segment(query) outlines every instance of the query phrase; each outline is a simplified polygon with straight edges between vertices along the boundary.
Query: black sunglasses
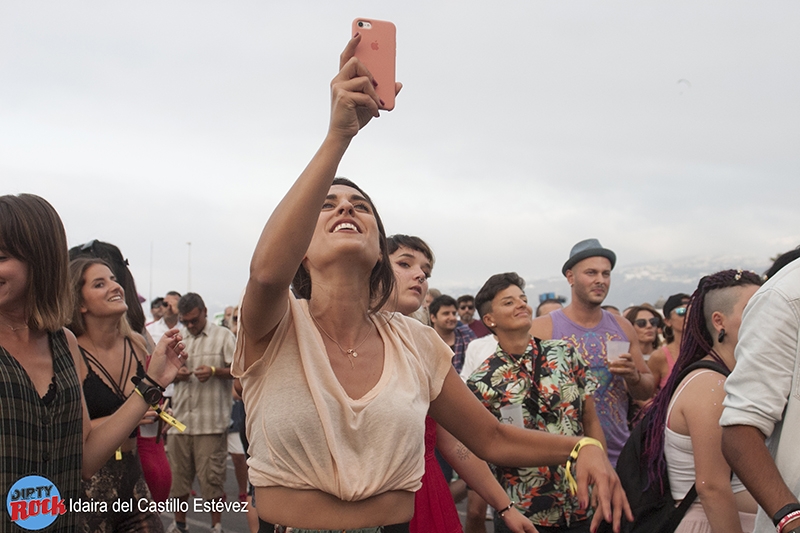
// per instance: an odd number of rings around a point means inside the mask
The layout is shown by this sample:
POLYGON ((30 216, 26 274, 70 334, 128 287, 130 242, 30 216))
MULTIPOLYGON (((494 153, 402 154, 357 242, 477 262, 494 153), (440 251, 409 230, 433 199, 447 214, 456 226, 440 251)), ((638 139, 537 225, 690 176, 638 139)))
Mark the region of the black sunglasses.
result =
POLYGON ((646 327, 648 323, 654 327, 658 327, 659 323, 658 319, 654 317, 650 319, 637 319, 634 321, 634 325, 640 328, 646 327))

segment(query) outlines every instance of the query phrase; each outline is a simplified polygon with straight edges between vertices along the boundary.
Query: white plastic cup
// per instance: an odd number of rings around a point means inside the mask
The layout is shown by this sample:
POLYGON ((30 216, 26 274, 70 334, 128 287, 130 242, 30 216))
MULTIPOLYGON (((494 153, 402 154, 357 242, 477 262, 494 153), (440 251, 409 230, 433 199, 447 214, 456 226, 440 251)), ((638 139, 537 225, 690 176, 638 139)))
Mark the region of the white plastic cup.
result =
POLYGON ((630 346, 630 342, 624 341, 619 341, 613 340, 607 342, 606 347, 606 357, 608 362, 612 363, 619 360, 622 354, 629 353, 630 346))

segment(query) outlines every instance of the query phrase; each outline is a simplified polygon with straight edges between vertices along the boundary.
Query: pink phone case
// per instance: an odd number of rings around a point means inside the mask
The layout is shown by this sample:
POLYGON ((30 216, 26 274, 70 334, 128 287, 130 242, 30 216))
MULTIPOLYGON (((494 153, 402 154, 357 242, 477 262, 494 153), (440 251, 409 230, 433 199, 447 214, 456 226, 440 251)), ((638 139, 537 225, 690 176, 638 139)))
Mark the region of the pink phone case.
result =
POLYGON ((355 55, 369 70, 378 84, 376 91, 385 104, 381 109, 392 110, 395 104, 395 68, 396 46, 396 26, 391 22, 365 18, 358 18, 353 21, 351 36, 361 32, 361 40, 355 51, 355 55))

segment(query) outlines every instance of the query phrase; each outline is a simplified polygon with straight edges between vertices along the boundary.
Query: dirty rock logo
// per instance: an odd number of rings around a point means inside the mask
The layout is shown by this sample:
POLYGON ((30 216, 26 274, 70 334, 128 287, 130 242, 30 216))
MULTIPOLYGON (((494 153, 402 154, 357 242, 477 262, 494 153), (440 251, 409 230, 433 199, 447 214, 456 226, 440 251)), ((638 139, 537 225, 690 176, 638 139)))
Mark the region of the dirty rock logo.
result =
POLYGON ((54 483, 44 477, 36 475, 30 475, 20 479, 9 489, 7 497, 7 508, 11 521, 23 529, 34 531, 42 529, 50 525, 61 515, 66 513, 65 503, 54 483))

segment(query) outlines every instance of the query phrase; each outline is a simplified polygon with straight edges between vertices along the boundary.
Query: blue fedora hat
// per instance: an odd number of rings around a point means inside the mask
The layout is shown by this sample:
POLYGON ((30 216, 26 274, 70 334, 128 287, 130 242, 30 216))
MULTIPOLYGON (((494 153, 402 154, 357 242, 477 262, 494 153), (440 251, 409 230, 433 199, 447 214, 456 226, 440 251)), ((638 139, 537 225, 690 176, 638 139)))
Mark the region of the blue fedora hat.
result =
POLYGON ((610 261, 612 270, 616 262, 616 256, 614 252, 608 249, 602 247, 598 239, 593 238, 584 240, 574 245, 571 250, 569 259, 565 263, 562 268, 562 274, 566 276, 566 272, 572 268, 576 264, 586 258, 598 256, 607 258, 610 261))

